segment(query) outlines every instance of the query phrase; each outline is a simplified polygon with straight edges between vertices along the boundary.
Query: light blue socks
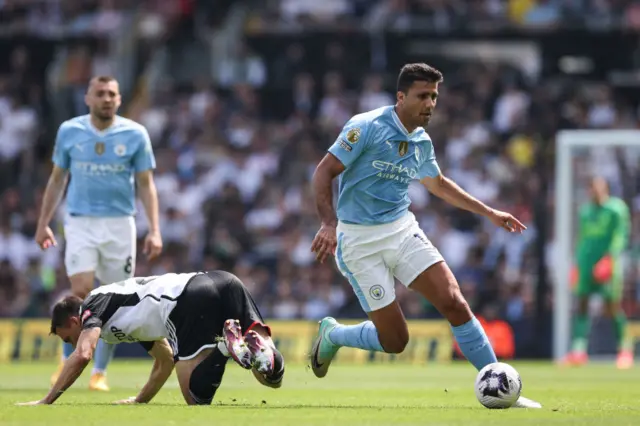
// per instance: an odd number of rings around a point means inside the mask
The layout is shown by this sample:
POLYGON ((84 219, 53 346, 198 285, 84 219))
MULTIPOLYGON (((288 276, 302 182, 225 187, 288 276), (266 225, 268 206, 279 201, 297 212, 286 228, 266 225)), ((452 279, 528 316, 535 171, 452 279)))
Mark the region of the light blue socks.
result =
POLYGON ((62 360, 64 361, 73 353, 74 349, 72 344, 68 343, 63 343, 63 351, 62 360))
POLYGON ((481 325, 474 316, 470 321, 462 325, 451 328, 463 354, 474 366, 478 371, 487 365, 498 361, 493 349, 481 325))
MULTIPOLYGON (((478 370, 489 364, 497 361, 494 351, 479 321, 474 317, 468 322, 460 326, 452 327, 453 333, 464 355, 474 366, 478 370)), ((335 345, 376 351, 381 352, 385 352, 379 341, 377 331, 374 325, 370 320, 356 325, 337 325, 329 334, 329 338, 335 345)))
POLYGON ((371 321, 367 321, 356 325, 337 325, 329 334, 329 339, 336 345, 375 351, 384 352, 378 338, 377 330, 371 321))
POLYGON ((92 373, 100 373, 105 374, 107 366, 113 357, 115 351, 116 345, 107 343, 100 339, 98 342, 94 356, 94 367, 92 373))

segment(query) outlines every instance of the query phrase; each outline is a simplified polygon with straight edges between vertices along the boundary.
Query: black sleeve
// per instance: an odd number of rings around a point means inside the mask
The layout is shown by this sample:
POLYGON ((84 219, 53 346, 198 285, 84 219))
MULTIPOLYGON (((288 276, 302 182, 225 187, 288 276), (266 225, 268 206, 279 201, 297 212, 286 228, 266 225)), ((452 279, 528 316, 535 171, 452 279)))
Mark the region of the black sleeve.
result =
POLYGON ((139 344, 147 351, 145 352, 150 352, 153 347, 155 343, 154 341, 147 341, 149 342, 140 341, 139 344))
POLYGON ((88 297, 81 306, 80 311, 80 315, 83 329, 89 329, 97 327, 102 327, 104 323, 109 319, 105 317, 107 313, 110 300, 110 295, 102 294, 96 294, 88 297))

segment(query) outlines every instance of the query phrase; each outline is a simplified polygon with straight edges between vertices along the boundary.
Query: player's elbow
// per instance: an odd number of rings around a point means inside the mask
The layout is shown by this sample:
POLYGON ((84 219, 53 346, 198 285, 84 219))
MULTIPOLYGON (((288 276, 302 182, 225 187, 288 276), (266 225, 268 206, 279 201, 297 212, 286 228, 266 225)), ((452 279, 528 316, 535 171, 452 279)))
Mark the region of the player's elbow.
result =
POLYGON ((92 359, 93 355, 92 351, 84 350, 86 351, 77 351, 77 353, 76 358, 78 363, 84 367, 90 363, 92 359))
POLYGON ((174 368, 175 364, 172 355, 171 357, 159 359, 156 359, 157 367, 158 370, 164 375, 170 375, 174 368))

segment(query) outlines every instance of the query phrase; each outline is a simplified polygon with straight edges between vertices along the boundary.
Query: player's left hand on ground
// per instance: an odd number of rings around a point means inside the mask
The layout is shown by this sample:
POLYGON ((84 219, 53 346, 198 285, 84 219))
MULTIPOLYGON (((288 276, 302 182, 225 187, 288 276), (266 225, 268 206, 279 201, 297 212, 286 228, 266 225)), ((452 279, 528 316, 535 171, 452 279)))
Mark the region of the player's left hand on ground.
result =
POLYGON ((161 235, 158 233, 148 233, 145 239, 143 253, 147 256, 150 261, 158 256, 159 256, 162 250, 163 246, 161 235))
POLYGON ((37 401, 25 402, 21 403, 17 403, 14 405, 19 406, 28 406, 43 405, 47 405, 42 401, 44 400, 39 400, 37 401))
POLYGON ((497 226, 501 227, 510 232, 517 232, 521 233, 527 229, 525 225, 509 213, 496 210, 492 210, 492 212, 489 216, 490 221, 497 226))
POLYGON ((336 232, 336 228, 328 225, 322 225, 314 239, 311 246, 311 251, 316 253, 316 259, 323 263, 327 256, 334 253, 337 245, 336 232))
POLYGON ((114 405, 130 405, 137 404, 136 399, 136 397, 132 396, 133 397, 129 397, 129 398, 116 401, 113 402, 114 405))

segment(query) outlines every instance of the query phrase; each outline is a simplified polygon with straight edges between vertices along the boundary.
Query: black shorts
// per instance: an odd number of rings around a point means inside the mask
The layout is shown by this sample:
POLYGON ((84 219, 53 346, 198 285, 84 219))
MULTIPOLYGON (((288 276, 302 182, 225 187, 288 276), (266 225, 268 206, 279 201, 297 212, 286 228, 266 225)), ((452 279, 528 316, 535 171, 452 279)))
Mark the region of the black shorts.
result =
POLYGON ((170 314, 169 319, 175 328, 176 341, 174 343, 176 361, 192 359, 203 350, 217 346, 217 338, 222 336, 222 332, 225 321, 229 319, 238 319, 245 334, 257 325, 262 325, 271 334, 249 292, 240 280, 233 274, 223 271, 211 271, 193 276, 177 300, 176 306, 170 314))

